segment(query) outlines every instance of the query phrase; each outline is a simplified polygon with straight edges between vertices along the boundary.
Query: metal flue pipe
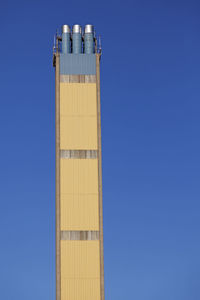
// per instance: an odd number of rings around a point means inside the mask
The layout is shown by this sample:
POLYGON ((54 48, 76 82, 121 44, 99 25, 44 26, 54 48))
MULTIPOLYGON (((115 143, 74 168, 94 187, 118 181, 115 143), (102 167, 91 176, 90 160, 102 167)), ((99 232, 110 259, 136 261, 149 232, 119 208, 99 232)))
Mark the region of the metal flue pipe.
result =
POLYGON ((86 26, 85 24, 84 35, 84 53, 89 54, 94 53, 94 29, 93 25, 89 24, 87 24, 86 26))
POLYGON ((82 51, 82 30, 80 25, 77 24, 73 26, 72 39, 72 50, 73 54, 80 54, 82 51))
POLYGON ((63 25, 62 28, 62 53, 66 54, 67 53, 71 53, 71 42, 70 38, 71 32, 69 25, 63 25))

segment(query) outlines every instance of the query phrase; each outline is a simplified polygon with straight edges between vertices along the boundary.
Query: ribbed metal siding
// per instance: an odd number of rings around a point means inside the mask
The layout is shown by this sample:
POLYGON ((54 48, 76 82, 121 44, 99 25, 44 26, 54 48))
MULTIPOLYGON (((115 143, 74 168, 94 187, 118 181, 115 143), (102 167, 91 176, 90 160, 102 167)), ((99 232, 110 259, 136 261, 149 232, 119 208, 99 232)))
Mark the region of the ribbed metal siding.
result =
POLYGON ((61 281, 61 300, 100 300, 100 283, 99 278, 90 278, 92 279, 84 278, 62 278, 61 281))
POLYGON ((61 241, 61 300, 100 300, 100 269, 99 246, 99 241, 61 241))
POLYGON ((97 194, 90 195, 92 194, 72 194, 61 194, 61 230, 94 230, 99 231, 99 217, 98 213, 99 211, 98 198, 97 194))
POLYGON ((61 53, 60 56, 60 74, 63 75, 96 75, 96 55, 94 54, 65 54, 61 53))
POLYGON ((97 159, 84 159, 86 160, 80 159, 61 159, 60 164, 60 189, 61 197, 64 195, 98 195, 98 163, 97 159))
POLYGON ((96 83, 61 83, 60 86, 60 149, 67 150, 97 150, 97 118, 96 95, 96 83))
POLYGON ((97 159, 60 159, 60 174, 61 180, 60 184, 61 202, 61 230, 99 230, 99 221, 98 186, 98 163, 97 159))

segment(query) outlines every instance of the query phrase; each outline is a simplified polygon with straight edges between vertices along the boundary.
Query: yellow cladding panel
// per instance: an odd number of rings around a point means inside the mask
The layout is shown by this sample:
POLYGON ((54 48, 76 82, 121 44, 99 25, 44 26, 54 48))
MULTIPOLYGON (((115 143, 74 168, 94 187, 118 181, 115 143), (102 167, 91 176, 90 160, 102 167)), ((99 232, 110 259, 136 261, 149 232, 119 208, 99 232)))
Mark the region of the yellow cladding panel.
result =
POLYGON ((99 245, 99 241, 61 241, 61 300, 100 300, 100 268, 99 245))
POLYGON ((60 149, 97 149, 97 118, 96 95, 96 83, 60 83, 60 149))
POLYGON ((61 279, 61 300, 100 300, 100 280, 98 279, 84 279, 80 278, 82 279, 61 279))
POLYGON ((86 116, 92 116, 96 115, 97 111, 96 104, 96 84, 94 83, 60 83, 60 111, 62 116, 75 116, 79 115, 86 116))
POLYGON ((98 163, 97 159, 60 159, 60 188, 61 198, 65 194, 83 194, 98 195, 98 163))
POLYGON ((60 148, 63 149, 68 149, 73 150, 78 149, 82 150, 89 149, 97 149, 97 120, 96 116, 94 117, 91 116, 87 117, 77 116, 79 117, 62 117, 61 115, 60 122, 60 148))
POLYGON ((99 241, 71 241, 61 240, 61 276, 62 280, 67 279, 91 279, 100 278, 100 268, 99 245, 99 241))
POLYGON ((92 230, 97 231, 99 230, 99 215, 98 198, 98 194, 66 194, 61 194, 61 230, 79 230, 88 231, 92 230))

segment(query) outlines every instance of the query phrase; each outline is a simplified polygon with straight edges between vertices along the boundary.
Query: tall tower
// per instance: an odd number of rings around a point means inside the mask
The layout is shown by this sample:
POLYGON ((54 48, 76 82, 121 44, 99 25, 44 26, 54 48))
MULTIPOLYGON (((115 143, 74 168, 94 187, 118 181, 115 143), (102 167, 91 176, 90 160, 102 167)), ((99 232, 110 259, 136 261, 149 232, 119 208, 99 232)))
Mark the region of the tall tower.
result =
POLYGON ((103 228, 102 205, 102 173, 101 150, 101 128, 100 105, 100 63, 101 51, 98 45, 92 25, 86 25, 83 33, 80 25, 74 25, 72 31, 68 25, 63 25, 61 36, 56 35, 54 48, 53 63, 55 70, 56 112, 56 300, 104 300, 104 274, 103 251, 103 228))

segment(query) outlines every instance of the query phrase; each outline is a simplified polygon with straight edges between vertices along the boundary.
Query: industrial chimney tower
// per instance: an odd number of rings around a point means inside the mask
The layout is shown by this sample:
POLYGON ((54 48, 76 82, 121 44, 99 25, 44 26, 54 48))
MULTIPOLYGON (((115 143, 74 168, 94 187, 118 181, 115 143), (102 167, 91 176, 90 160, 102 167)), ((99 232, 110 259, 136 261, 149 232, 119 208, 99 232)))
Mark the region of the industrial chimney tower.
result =
POLYGON ((55 68, 56 118, 56 300, 104 300, 104 273, 103 250, 103 227, 102 204, 102 173, 101 150, 101 127, 100 104, 100 67, 101 49, 94 32, 93 25, 86 25, 83 33, 80 25, 74 25, 71 32, 69 25, 63 25, 61 35, 56 34, 54 43, 53 56, 53 64, 55 68))

